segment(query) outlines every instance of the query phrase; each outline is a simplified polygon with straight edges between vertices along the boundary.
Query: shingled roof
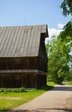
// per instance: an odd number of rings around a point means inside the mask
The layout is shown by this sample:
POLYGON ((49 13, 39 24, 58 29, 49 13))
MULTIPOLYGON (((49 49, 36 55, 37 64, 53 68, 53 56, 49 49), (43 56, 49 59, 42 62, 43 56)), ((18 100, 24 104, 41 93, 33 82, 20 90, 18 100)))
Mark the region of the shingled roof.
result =
POLYGON ((40 41, 40 40, 42 33, 44 38, 48 36, 48 34, 47 25, 36 25, 34 26, 18 26, 0 27, 0 57, 27 57, 34 56, 38 56, 40 41))

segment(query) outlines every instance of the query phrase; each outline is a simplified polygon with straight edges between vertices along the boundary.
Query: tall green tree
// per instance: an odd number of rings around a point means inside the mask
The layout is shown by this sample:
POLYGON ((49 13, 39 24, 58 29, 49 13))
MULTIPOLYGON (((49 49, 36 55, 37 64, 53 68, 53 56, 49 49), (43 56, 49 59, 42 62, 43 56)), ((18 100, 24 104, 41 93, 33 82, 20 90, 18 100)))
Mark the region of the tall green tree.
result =
POLYGON ((68 48, 67 48, 65 43, 61 41, 61 39, 59 37, 58 35, 58 37, 53 39, 48 45, 47 48, 48 46, 48 55, 49 53, 48 58, 48 78, 52 80, 57 83, 61 84, 63 80, 65 80, 69 73, 69 66, 68 65, 69 61, 67 56, 68 54, 67 55, 68 51, 67 53, 68 48))
MULTIPOLYGON (((72 75, 72 67, 69 65, 72 64, 72 56, 70 52, 72 51, 72 20, 70 20, 64 27, 63 31, 62 31, 58 37, 52 39, 52 41, 48 43, 47 47, 48 51, 48 78, 58 83, 62 83, 62 81, 66 80, 70 80, 72 78, 71 73, 72 75)), ((72 15, 72 0, 63 0, 62 5, 61 3, 62 12, 64 16, 72 15)))
MULTIPOLYGON (((64 30, 61 35, 61 36, 66 38, 66 40, 68 36, 71 40, 72 38, 72 0, 63 0, 63 2, 61 4, 62 14, 65 16, 71 15, 71 20, 65 25, 64 30)), ((68 40, 69 40, 69 39, 68 38, 68 40)))
POLYGON ((66 24, 64 28, 64 32, 61 34, 66 36, 64 37, 68 36, 71 37, 72 40, 72 0, 63 0, 63 3, 62 1, 60 8, 61 6, 62 12, 62 14, 65 16, 71 15, 71 20, 66 24))
MULTIPOLYGON (((59 37, 61 38, 62 42, 65 42, 67 47, 68 47, 68 53, 69 54, 70 51, 71 52, 72 52, 72 0, 63 0, 63 2, 61 4, 62 12, 64 16, 67 16, 71 15, 70 18, 71 16, 71 20, 64 26, 64 28, 59 37)), ((71 64, 72 62, 72 55, 70 55, 68 55, 69 60, 70 60, 71 64)), ((70 53, 70 54, 72 54, 72 53, 70 53)))

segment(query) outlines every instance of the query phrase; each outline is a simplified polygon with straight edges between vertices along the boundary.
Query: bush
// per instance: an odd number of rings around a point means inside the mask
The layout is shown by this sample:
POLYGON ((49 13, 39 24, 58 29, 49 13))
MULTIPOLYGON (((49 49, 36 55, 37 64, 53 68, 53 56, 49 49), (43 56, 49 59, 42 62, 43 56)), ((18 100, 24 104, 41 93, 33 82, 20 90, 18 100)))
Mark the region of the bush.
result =
POLYGON ((22 87, 23 88, 0 88, 0 93, 3 92, 5 93, 10 92, 17 92, 15 93, 22 92, 26 92, 28 90, 26 89, 22 87))

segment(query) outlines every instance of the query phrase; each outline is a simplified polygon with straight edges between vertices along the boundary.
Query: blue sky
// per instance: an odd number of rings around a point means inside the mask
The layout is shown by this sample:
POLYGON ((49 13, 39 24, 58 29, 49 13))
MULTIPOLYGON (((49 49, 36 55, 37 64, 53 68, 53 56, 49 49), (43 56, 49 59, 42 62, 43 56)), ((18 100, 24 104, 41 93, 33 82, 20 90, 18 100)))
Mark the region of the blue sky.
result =
POLYGON ((62 0, 0 0, 0 26, 8 26, 12 25, 10 26, 21 25, 28 25, 43 24, 48 24, 49 28, 57 28, 57 26, 60 22, 62 24, 66 24, 66 23, 69 19, 70 21, 70 17, 67 17, 67 18, 62 15, 60 7, 59 7, 62 0))

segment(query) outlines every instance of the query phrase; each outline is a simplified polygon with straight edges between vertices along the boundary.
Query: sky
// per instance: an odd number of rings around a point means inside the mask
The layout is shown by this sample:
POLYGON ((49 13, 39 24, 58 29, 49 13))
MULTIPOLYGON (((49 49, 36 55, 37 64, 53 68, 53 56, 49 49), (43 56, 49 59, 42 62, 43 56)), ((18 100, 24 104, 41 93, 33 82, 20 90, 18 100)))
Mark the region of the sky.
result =
POLYGON ((60 5, 63 0, 0 0, 0 26, 13 26, 34 25, 43 24, 47 24, 49 29, 50 37, 55 33, 57 33, 58 34, 63 27, 70 19, 70 17, 64 17, 62 14, 62 10, 60 9, 60 5))

